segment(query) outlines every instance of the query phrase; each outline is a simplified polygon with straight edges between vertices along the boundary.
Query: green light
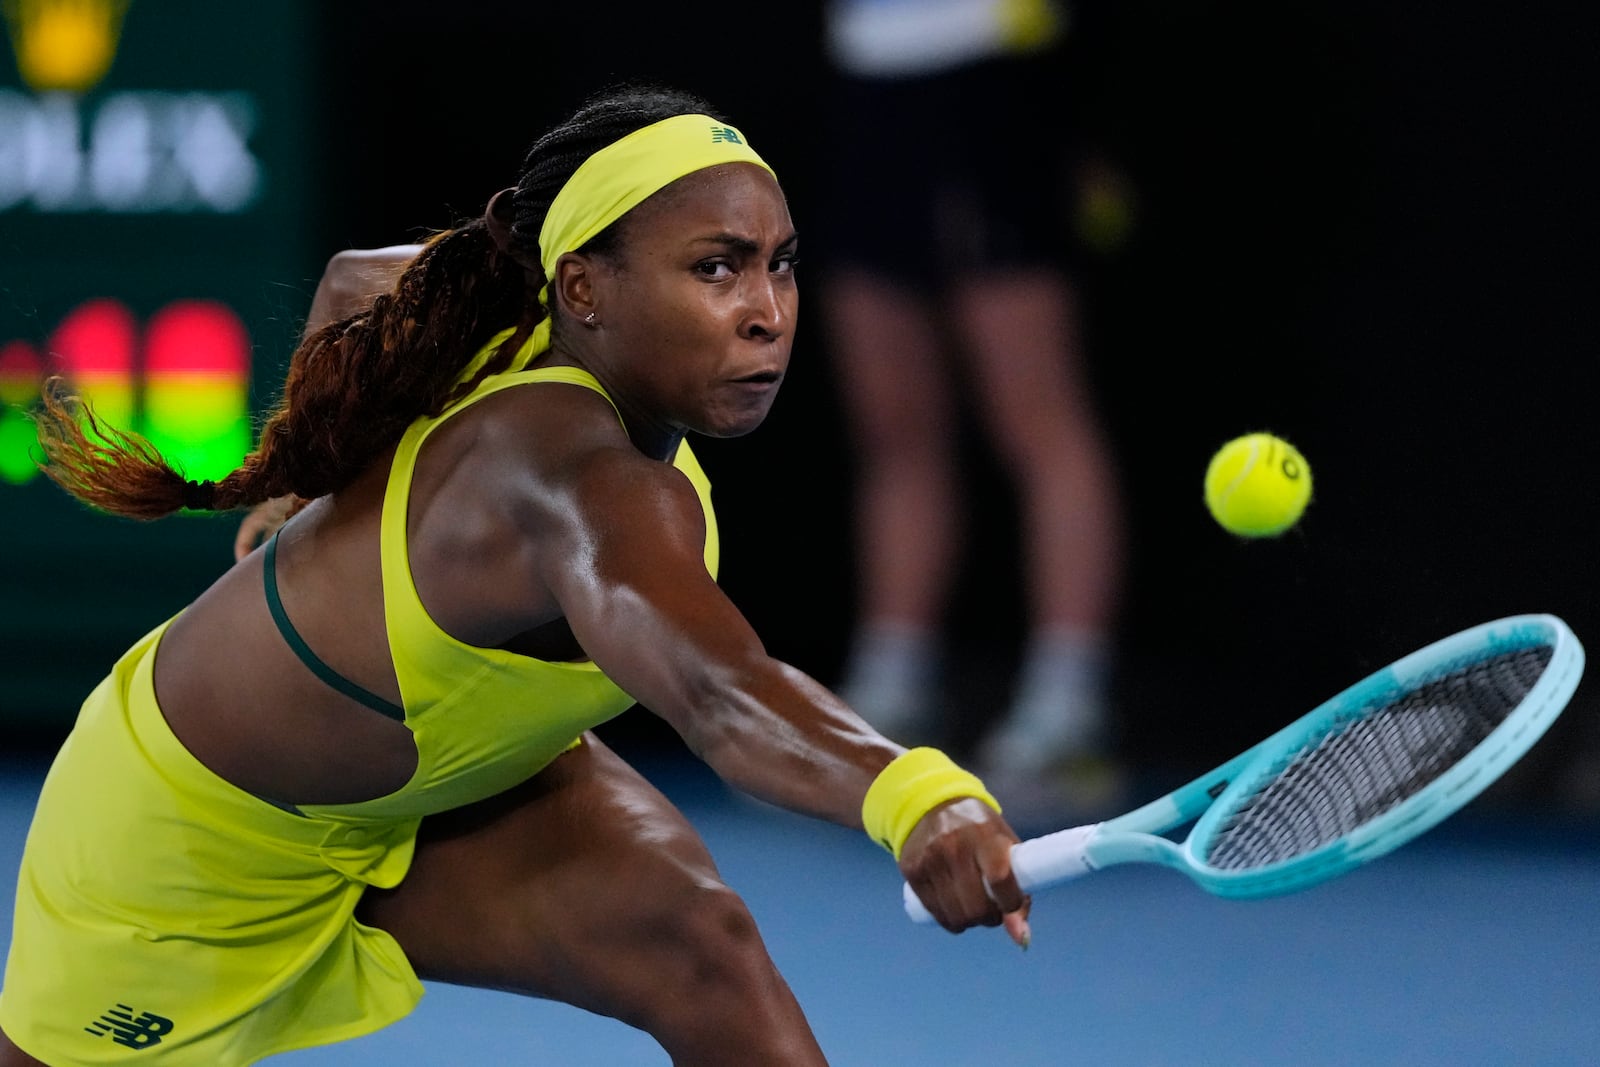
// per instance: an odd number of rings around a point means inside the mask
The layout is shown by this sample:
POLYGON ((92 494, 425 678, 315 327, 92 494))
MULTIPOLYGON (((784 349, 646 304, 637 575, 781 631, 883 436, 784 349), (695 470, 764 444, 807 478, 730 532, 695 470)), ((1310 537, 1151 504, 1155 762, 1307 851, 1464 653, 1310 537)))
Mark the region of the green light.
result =
POLYGON ((34 460, 34 455, 37 448, 37 436, 34 424, 22 411, 15 409, 2 409, 0 413, 0 481, 15 485, 25 484, 40 474, 34 460))

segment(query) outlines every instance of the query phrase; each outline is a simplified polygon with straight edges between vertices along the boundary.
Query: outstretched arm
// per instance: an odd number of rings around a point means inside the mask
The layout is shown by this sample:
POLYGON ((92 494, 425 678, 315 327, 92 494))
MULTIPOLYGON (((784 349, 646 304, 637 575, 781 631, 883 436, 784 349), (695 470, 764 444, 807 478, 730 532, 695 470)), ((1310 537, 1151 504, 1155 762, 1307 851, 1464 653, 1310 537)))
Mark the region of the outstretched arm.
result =
POLYGON ((665 464, 649 462, 627 448, 591 453, 582 470, 539 506, 542 540, 556 550, 540 554, 554 563, 543 576, 582 646, 602 669, 639 702, 668 721, 689 747, 730 784, 781 807, 863 829, 863 803, 883 775, 889 808, 901 810, 904 830, 888 843, 918 895, 947 929, 1004 923, 1013 937, 1025 944, 1027 901, 1011 873, 1009 852, 1018 837, 975 788, 918 809, 916 789, 902 790, 905 749, 878 734, 837 697, 805 673, 768 655, 752 627, 706 572, 702 557, 705 526, 699 501, 686 479, 665 464))

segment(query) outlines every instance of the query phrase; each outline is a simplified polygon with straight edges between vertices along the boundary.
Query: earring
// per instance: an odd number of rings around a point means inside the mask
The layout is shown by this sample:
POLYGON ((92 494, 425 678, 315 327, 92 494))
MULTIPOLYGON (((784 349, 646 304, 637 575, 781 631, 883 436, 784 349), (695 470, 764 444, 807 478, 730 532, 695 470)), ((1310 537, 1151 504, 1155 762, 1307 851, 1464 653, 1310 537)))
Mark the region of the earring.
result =
POLYGON ((597 325, 596 315, 592 310, 583 320, 586 325, 593 327, 597 325))

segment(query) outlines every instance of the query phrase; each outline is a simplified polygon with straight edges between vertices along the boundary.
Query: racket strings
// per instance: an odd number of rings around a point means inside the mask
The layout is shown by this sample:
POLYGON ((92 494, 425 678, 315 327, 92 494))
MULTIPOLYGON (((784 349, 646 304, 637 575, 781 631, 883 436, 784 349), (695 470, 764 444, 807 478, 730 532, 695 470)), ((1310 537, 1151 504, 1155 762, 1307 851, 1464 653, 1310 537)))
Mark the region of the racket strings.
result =
POLYGON ((1206 861, 1214 868, 1230 870, 1252 869, 1296 858, 1347 835, 1411 797, 1448 771, 1488 736, 1528 694, 1553 656, 1551 647, 1539 646, 1500 654, 1461 665, 1382 704, 1332 723, 1329 730, 1292 755, 1278 772, 1222 820, 1206 851, 1206 861))

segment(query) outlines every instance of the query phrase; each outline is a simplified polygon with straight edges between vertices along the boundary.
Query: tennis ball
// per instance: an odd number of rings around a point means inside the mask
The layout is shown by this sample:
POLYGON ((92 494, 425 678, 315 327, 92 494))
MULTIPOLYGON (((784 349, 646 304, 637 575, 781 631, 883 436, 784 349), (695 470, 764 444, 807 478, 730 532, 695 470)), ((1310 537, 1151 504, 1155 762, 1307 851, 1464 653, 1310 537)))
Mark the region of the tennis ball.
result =
POLYGON ((1259 432, 1242 435, 1224 444, 1212 458, 1205 473, 1204 500, 1213 518, 1230 533, 1249 538, 1275 537, 1292 527, 1300 518, 1311 498, 1312 478, 1308 463, 1295 447, 1271 433, 1259 432))

